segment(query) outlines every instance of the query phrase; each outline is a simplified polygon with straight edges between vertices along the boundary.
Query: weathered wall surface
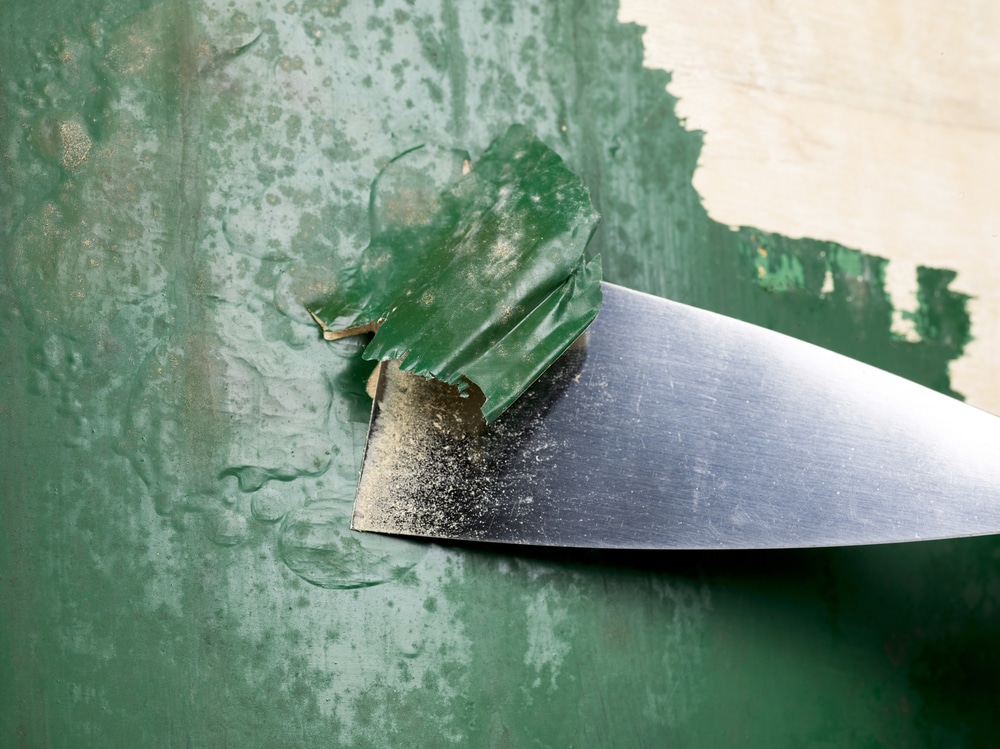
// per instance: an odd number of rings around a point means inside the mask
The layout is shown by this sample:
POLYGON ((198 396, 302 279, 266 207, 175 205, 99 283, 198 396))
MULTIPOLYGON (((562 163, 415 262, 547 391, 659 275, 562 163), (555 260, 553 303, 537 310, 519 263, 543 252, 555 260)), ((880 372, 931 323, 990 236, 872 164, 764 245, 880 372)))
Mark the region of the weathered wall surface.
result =
POLYGON ((965 297, 950 290, 950 270, 927 269, 920 278, 919 341, 894 335, 883 258, 841 245, 728 227, 709 217, 691 183, 703 138, 677 121, 667 73, 644 69, 640 28, 619 22, 614 2, 417 3, 79 0, 2 6, 0 59, 0 316, 0 421, 0 746, 507 746, 906 745, 991 741, 995 698, 977 679, 996 670, 997 575, 993 539, 886 549, 739 555, 601 555, 450 548, 349 533, 347 521, 365 434, 367 372, 356 345, 323 343, 303 304, 332 291, 369 240, 368 197, 371 181, 388 159, 423 141, 479 152, 511 122, 527 123, 583 177, 604 220, 592 244, 613 281, 742 317, 825 345, 947 391, 949 363, 962 352, 969 326, 965 297))

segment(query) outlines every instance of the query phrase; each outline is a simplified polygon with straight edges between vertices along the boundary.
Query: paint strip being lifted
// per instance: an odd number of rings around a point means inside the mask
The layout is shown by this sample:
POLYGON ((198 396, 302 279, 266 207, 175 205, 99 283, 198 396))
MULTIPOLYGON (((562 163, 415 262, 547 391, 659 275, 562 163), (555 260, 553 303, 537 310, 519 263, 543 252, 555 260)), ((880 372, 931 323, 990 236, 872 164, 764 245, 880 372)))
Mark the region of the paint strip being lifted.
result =
POLYGON ((496 418, 576 340, 595 318, 601 306, 601 269, 599 256, 587 263, 583 253, 599 219, 583 182, 566 167, 561 158, 521 125, 514 125, 490 146, 470 172, 465 153, 424 146, 405 152, 387 165, 373 183, 370 204, 373 239, 339 293, 309 308, 328 340, 366 332, 376 333, 362 355, 372 361, 402 359, 401 369, 465 389, 471 381, 486 395, 481 410, 488 423, 496 418))

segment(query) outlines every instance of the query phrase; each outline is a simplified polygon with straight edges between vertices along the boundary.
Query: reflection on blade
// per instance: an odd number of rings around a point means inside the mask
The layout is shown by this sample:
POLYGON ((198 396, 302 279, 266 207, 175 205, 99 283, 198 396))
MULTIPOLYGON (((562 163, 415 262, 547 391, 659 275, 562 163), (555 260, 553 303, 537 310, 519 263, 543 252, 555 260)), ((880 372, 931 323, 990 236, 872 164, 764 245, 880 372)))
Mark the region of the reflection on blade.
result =
POLYGON ((881 543, 1000 532, 1000 419, 882 371, 785 336, 714 314, 604 283, 604 307, 591 329, 494 424, 484 425, 475 393, 463 399, 450 387, 383 367, 351 526, 358 530, 453 539, 556 546, 649 549, 720 549, 803 547, 881 543))

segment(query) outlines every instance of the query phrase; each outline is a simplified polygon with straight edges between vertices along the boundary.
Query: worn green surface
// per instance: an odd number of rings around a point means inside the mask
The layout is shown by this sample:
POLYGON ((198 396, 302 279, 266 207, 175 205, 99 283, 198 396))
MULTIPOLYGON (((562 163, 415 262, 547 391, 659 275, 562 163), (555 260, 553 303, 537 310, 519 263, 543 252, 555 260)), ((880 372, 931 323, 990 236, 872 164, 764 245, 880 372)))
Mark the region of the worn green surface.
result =
POLYGON ((340 289, 308 307, 329 340, 376 331, 362 355, 370 361, 402 360, 401 369, 466 389, 472 381, 486 397, 482 410, 487 423, 493 421, 577 339, 596 317, 601 305, 601 269, 599 257, 588 262, 583 255, 598 220, 585 185, 558 156, 523 125, 512 125, 492 143, 472 168, 460 152, 418 146, 392 159, 373 182, 370 203, 372 238, 357 267, 346 270, 340 289))
POLYGON ((643 70, 639 28, 616 23, 614 3, 409 3, 87 0, 0 5, 0 244, 2 248, 0 398, 0 747, 548 746, 981 747, 994 745, 1000 620, 1000 543, 991 538, 890 548, 742 554, 599 555, 448 548, 352 534, 346 530, 367 415, 360 346, 321 342, 303 304, 333 291, 369 241, 368 186, 390 158, 422 142, 482 150, 512 121, 532 127, 584 180, 603 219, 590 249, 602 255, 608 280, 708 307, 809 339, 945 390, 948 366, 969 335, 964 299, 948 290, 948 271, 921 272, 920 343, 894 339, 882 260, 837 245, 731 230, 708 219, 690 182, 702 139, 677 123, 663 73, 643 70))

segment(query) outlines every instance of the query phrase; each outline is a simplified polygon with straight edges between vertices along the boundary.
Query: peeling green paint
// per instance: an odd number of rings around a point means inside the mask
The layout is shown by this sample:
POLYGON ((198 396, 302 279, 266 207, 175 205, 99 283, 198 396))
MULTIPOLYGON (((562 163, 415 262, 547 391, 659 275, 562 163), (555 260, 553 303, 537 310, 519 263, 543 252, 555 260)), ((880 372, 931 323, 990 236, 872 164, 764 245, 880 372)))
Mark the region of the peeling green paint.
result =
POLYGON ((969 296, 951 291, 947 288, 957 275, 954 271, 922 267, 918 268, 918 298, 919 308, 912 317, 919 335, 924 342, 929 342, 959 351, 971 340, 970 322, 967 310, 969 296))
POLYGON ((348 536, 347 527, 368 417, 363 348, 321 342, 304 306, 336 292, 371 240, 367 201, 371 182, 393 157, 423 142, 481 149, 513 121, 526 123, 583 179, 603 220, 592 241, 608 280, 759 322, 947 390, 947 369, 968 334, 965 300, 949 291, 947 271, 927 272, 922 342, 894 340, 881 259, 824 242, 765 235, 770 258, 787 255, 801 265, 802 288, 762 289, 747 236, 710 220, 690 183, 702 140, 677 122, 666 73, 642 69, 641 29, 616 22, 614 2, 416 3, 68 0, 0 5, 0 86, 0 377, 7 395, 0 404, 0 746, 260 747, 430 745, 537 746, 989 746, 994 743, 999 609, 995 538, 882 549, 736 555, 601 555, 501 553, 348 536))
POLYGON ((760 286, 766 290, 776 292, 786 292, 794 289, 805 290, 805 279, 804 268, 800 260, 793 256, 783 254, 773 258, 766 247, 762 245, 756 249, 755 267, 757 272, 757 279, 760 286))
POLYGON ((955 277, 954 271, 918 268, 918 311, 901 313, 901 317, 913 321, 917 335, 914 340, 893 330, 893 305, 885 285, 888 260, 831 242, 808 239, 793 239, 747 227, 736 231, 742 276, 765 293, 753 299, 753 321, 859 359, 914 380, 955 397, 962 397, 950 388, 948 363, 960 357, 971 337, 967 296, 948 288, 955 277), (822 315, 838 322, 822 327, 813 327, 822 315))
POLYGON ((472 381, 486 397, 482 410, 487 423, 495 419, 577 339, 598 314, 601 300, 599 258, 586 262, 584 252, 598 219, 583 183, 565 167, 561 159, 523 126, 514 125, 493 142, 470 172, 465 153, 417 146, 392 160, 373 182, 370 204, 373 237, 358 267, 348 272, 345 288, 309 307, 328 341, 360 333, 376 333, 362 355, 370 361, 402 360, 400 369, 457 386, 463 393, 472 381))

